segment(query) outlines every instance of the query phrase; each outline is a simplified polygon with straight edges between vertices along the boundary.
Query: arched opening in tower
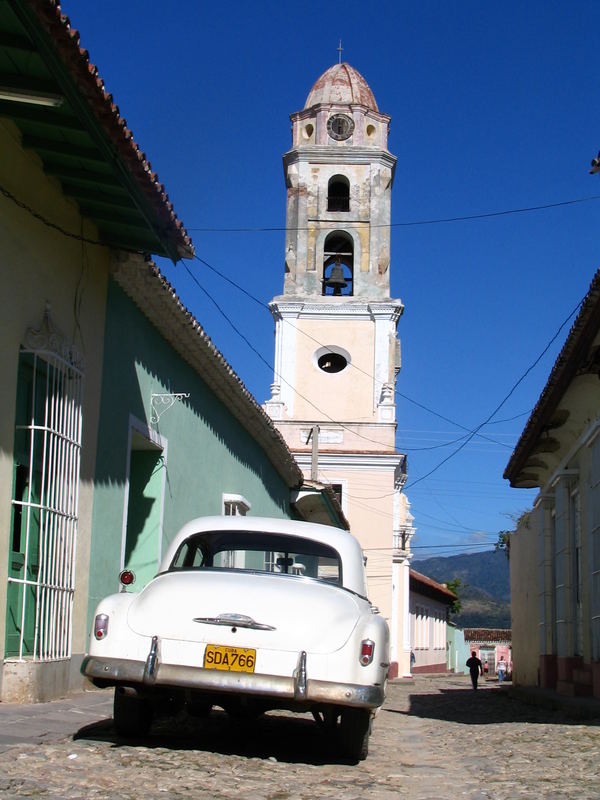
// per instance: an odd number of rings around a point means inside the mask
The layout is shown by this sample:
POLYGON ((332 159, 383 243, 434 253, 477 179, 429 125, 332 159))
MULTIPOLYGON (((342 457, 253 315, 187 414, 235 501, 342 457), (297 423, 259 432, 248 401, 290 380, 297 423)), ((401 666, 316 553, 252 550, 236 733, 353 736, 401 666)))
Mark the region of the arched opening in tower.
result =
POLYGON ((349 181, 344 175, 335 175, 328 181, 328 211, 333 212, 346 212, 350 210, 350 186, 349 181))
POLYGON ((353 295, 354 245, 352 237, 345 231, 334 231, 327 236, 324 245, 324 255, 322 289, 322 295, 345 296, 353 295))

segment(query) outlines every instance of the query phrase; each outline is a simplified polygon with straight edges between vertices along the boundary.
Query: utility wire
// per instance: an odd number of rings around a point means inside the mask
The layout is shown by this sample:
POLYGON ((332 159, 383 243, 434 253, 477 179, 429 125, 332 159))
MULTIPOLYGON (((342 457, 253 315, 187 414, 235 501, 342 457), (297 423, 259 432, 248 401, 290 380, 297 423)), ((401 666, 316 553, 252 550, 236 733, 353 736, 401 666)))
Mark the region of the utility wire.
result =
MULTIPOLYGON (((184 267, 190 277, 198 287, 212 303, 236 333, 268 368, 273 371, 273 367, 251 343, 248 339, 239 329, 213 297, 199 281, 185 263, 184 267)), ((301 398, 313 408, 328 419, 332 423, 339 426, 343 429, 362 439, 381 446, 381 442, 377 441, 358 433, 342 423, 334 419, 316 405, 308 398, 303 395, 280 376, 281 380, 288 386, 301 398)), ((388 446, 389 449, 395 452, 396 448, 392 446, 388 446)))
MULTIPOLYGON (((237 289, 263 309, 269 310, 269 306, 246 289, 230 278, 200 256, 194 254, 194 258, 222 279, 237 289)), ((470 429, 414 400, 394 388, 394 393, 431 414, 471 434, 470 429)), ((460 442, 466 437, 460 437, 455 440, 436 445, 417 448, 402 447, 403 452, 418 452, 432 450, 450 446, 460 442)), ((493 443, 512 450, 510 446, 489 437, 483 434, 477 433, 478 436, 493 443)), ((320 346, 326 346, 306 332, 296 328, 297 331, 320 346)), ((371 379, 374 377, 351 362, 350 366, 371 379)), ((381 444, 367 437, 360 437, 377 444, 381 444)), ((191 275, 190 269, 185 265, 187 272, 191 275)), ((291 324, 288 320, 284 320, 287 324, 291 324)), ((292 385, 292 390, 297 391, 292 385)), ((311 403, 315 409, 319 409, 311 403)))
MULTIPOLYGON (((50 221, 44 216, 19 199, 0 183, 0 193, 20 208, 26 211, 43 224, 67 237, 84 243, 102 246, 103 242, 68 231, 61 226, 50 221)), ((600 199, 600 195, 552 204, 508 211, 494 212, 490 214, 476 215, 469 217, 461 217, 442 219, 436 221, 441 222, 456 221, 462 219, 472 219, 481 218, 487 216, 497 216, 512 213, 518 213, 584 202, 600 199)), ((196 255, 193 257, 202 263, 262 307, 268 309, 268 306, 215 268, 203 259, 196 255)), ((448 422, 466 431, 469 429, 413 400, 395 389, 397 395, 448 422)), ((429 447, 421 448, 403 448, 411 452, 424 450, 437 449, 441 447, 450 446, 455 443, 461 442, 464 437, 461 437, 455 441, 429 447)), ((240 331, 239 333, 248 345, 269 368, 273 369, 243 335, 240 331)), ((487 438, 491 441, 502 446, 507 447, 504 443, 498 442, 479 433, 479 429, 484 425, 478 427, 476 433, 483 438, 487 438)), ((437 220, 432 220, 415 223, 397 223, 397 225, 420 224, 431 224, 437 220)), ((463 444, 459 449, 470 441, 471 435, 463 444)), ((219 310, 224 314, 223 310, 213 301, 219 310)), ((187 273, 193 277, 186 264, 187 273)), ((373 442, 374 440, 366 439, 373 442)), ((203 287, 199 287, 204 291, 203 287)), ((237 330, 234 325, 234 330, 237 330)))
MULTIPOLYGON (((272 372, 274 368, 251 343, 235 324, 219 304, 191 271, 187 264, 182 262, 187 273, 197 286, 216 308, 236 333, 272 372)), ((279 379, 293 390, 296 394, 333 424, 338 426, 359 438, 381 447, 382 442, 366 436, 333 418, 300 392, 280 375, 279 379)), ((404 451, 411 452, 436 449, 454 444, 458 441, 463 441, 464 436, 456 440, 438 445, 421 448, 402 448, 401 455, 406 455, 404 451)), ((238 288, 262 306, 264 304, 241 287, 238 288)), ((198 256, 193 256, 219 274, 219 272, 198 256)), ((382 445, 392 452, 398 452, 395 446, 389 445, 382 445)), ((506 447, 505 443, 489 440, 494 443, 506 447)), ((319 341, 306 334, 310 339, 323 346, 319 341)), ((225 279, 236 287, 236 283, 227 278, 225 279)), ((369 374, 357 368, 361 372, 372 378, 369 374)), ((471 440, 475 434, 471 434, 471 440)), ((481 438, 489 438, 484 436, 481 438)))
MULTIPOLYGON (((411 488, 420 483, 433 474, 463 449, 495 415, 499 411, 512 395, 526 377, 537 365, 550 348, 564 327, 584 303, 584 296, 561 324, 554 335, 540 354, 530 366, 525 371, 514 384, 502 400, 488 417, 474 429, 469 432, 466 437, 460 437, 461 444, 427 473, 404 486, 404 490, 411 488)), ((258 300, 245 290, 238 287, 246 294, 262 306, 262 302, 258 300)), ((205 261, 196 256, 194 257, 208 266, 218 274, 221 274, 205 261)), ((219 306, 221 312, 229 322, 232 327, 237 331, 237 329, 229 319, 219 306)), ((372 499, 382 499, 394 493, 389 493, 372 499)), ((185 267, 189 274, 196 280, 186 264, 185 267)), ((225 279, 234 286, 237 284, 228 278, 225 279)), ((355 434, 361 438, 373 441, 359 434, 355 434)), ((314 408, 318 408, 308 400, 304 398, 314 408)), ((264 363, 269 363, 261 356, 259 356, 264 363)), ((326 415, 331 421, 336 422, 328 415, 326 415)), ((204 288, 201 289, 210 297, 204 288)), ((336 423, 346 429, 346 426, 336 423)), ((295 387, 289 387, 296 391, 295 387)), ((253 347, 253 351, 257 352, 253 347)), ((324 413, 319 409, 320 413, 324 413)))
MULTIPOLYGON (((385 228, 421 226, 484 219, 538 211, 594 201, 600 199, 600 194, 558 202, 539 205, 477 214, 391 223, 385 224, 370 224, 369 228, 385 228)), ((249 232, 254 233, 292 231, 308 231, 309 227, 272 226, 274 227, 205 228, 199 227, 186 228, 190 231, 196 231, 206 233, 244 233, 249 232)), ((339 221, 331 220, 332 227, 339 227, 339 221)), ((357 229, 352 226, 344 225, 344 229, 357 229)), ((361 228, 369 223, 364 222, 356 228, 361 228)))
POLYGON ((492 543, 488 542, 486 543, 456 544, 440 545, 411 545, 411 550, 426 549, 440 549, 453 550, 459 548, 466 548, 470 549, 474 548, 485 547, 489 548, 492 543))
POLYGON ((60 233, 64 236, 84 243, 96 245, 106 245, 103 242, 86 237, 82 235, 71 232, 59 225, 49 220, 44 216, 19 199, 8 190, 4 186, 0 184, 0 193, 6 198, 23 210, 27 211, 28 213, 47 227, 52 229, 60 233))
MULTIPOLYGON (((458 439, 461 443, 458 447, 430 471, 403 488, 410 488, 429 477, 464 448, 475 435, 479 435, 480 429, 490 422, 499 409, 504 405, 520 384, 546 353, 564 326, 582 305, 583 298, 560 327, 545 349, 514 385, 506 396, 488 418, 469 433, 467 437, 458 439)), ((414 225, 424 225, 487 218, 534 211, 592 201, 600 199, 599 195, 556 203, 467 216, 399 223, 392 223, 383 227, 400 227, 414 225)), ((29 213, 43 224, 69 238, 90 244, 103 245, 103 242, 70 232, 45 217, 17 198, 0 183, 0 193, 19 207, 29 213)), ((187 272, 238 334, 269 369, 274 369, 233 323, 218 304, 197 280, 186 264, 185 267, 187 272)), ((218 271, 199 256, 193 256, 256 302, 263 306, 264 304, 244 289, 218 271)), ((264 228, 244 230, 285 230, 289 228, 264 228)), ((324 413, 307 399, 302 398, 321 413, 324 413)), ((231 232, 244 229, 220 229, 231 232)), ((340 424, 327 415, 334 424, 340 424)), ((444 418, 453 424, 463 427, 452 421, 444 418)), ((189 228, 189 230, 210 230, 189 228)), ((376 441, 360 436, 369 441, 376 441)))
MULTIPOLYGON (((0 184, 0 193, 20 208, 28 213, 47 227, 56 231, 68 238, 92 245, 105 246, 104 242, 71 232, 59 225, 49 220, 44 216, 19 199, 10 191, 0 184)), ((233 328, 252 350, 266 365, 273 372, 273 366, 267 362, 244 335, 231 322, 223 310, 218 304, 198 282, 184 263, 187 272, 214 304, 221 314, 229 321, 233 328)), ((195 258, 262 307, 268 309, 268 306, 242 287, 230 279, 203 259, 195 255, 195 258)), ((405 448, 412 452, 423 449, 427 450, 452 445, 455 441, 424 448, 405 448)), ((324 413, 307 399, 302 398, 320 413, 324 413)), ((366 440, 376 444, 380 443, 367 437, 355 434, 366 440)), ((334 424, 341 424, 329 417, 328 417, 334 424)), ((444 419, 452 424, 457 424, 446 418, 444 419)), ((295 391, 294 387, 290 387, 295 391)))
MULTIPOLYGON (((441 549, 439 548, 448 549, 464 548, 483 547, 489 547, 494 542, 480 542, 482 543, 460 544, 423 545, 411 545, 411 551, 415 549, 441 549)), ((389 552, 393 550, 393 547, 381 547, 377 548, 362 548, 364 552, 375 552, 380 551, 389 552)))
POLYGON ((467 438, 464 442, 451 453, 428 472, 424 475, 405 485, 404 489, 411 488, 429 477, 433 474, 452 458, 460 452, 477 433, 479 429, 488 423, 509 399, 517 388, 525 378, 537 365, 550 348, 568 322, 577 312, 581 307, 585 299, 584 296, 578 303, 561 324, 554 335, 540 354, 518 379, 494 410, 467 438))

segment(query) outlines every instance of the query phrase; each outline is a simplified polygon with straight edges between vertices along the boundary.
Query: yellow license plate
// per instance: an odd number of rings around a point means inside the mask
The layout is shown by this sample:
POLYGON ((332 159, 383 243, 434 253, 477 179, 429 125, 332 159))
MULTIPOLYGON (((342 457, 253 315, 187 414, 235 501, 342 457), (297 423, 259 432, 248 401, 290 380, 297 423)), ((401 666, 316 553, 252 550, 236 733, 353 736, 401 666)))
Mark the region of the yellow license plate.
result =
POLYGON ((226 671, 231 671, 253 673, 255 668, 256 654, 256 649, 241 648, 207 644, 204 657, 204 668, 226 671))

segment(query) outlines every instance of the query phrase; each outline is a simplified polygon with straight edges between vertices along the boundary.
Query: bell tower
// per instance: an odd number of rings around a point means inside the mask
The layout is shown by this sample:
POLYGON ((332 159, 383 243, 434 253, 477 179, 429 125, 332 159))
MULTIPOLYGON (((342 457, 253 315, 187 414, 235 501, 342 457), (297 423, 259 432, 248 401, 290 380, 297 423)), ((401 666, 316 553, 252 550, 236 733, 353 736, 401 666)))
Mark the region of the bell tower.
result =
POLYGON ((408 501, 401 491, 406 477, 406 458, 395 447, 396 415, 394 388, 400 365, 400 344, 395 330, 403 310, 401 301, 390 297, 390 240, 391 196, 396 158, 387 149, 390 117, 379 112, 373 93, 363 77, 351 66, 343 62, 328 69, 313 85, 302 111, 292 114, 292 147, 283 157, 287 196, 284 291, 269 304, 275 321, 275 371, 272 394, 264 406, 291 448, 306 478, 331 485, 340 498, 353 533, 360 540, 366 556, 370 598, 390 623, 393 674, 410 674, 410 648, 408 606, 410 540, 413 530, 408 501), (311 438, 317 436, 317 468, 311 438))

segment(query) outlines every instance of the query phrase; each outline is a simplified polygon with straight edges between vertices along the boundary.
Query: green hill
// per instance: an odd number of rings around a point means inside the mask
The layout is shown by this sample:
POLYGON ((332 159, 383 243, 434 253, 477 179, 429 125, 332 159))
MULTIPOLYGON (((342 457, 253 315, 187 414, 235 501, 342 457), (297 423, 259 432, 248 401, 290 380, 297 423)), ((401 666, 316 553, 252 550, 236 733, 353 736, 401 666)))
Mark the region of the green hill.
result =
POLYGON ((510 591, 509 564, 504 552, 487 551, 480 553, 463 554, 455 556, 429 558, 413 562, 413 566, 415 570, 441 583, 446 583, 457 578, 462 582, 458 592, 462 607, 460 614, 451 614, 451 620, 461 627, 511 628, 510 609, 510 591))

